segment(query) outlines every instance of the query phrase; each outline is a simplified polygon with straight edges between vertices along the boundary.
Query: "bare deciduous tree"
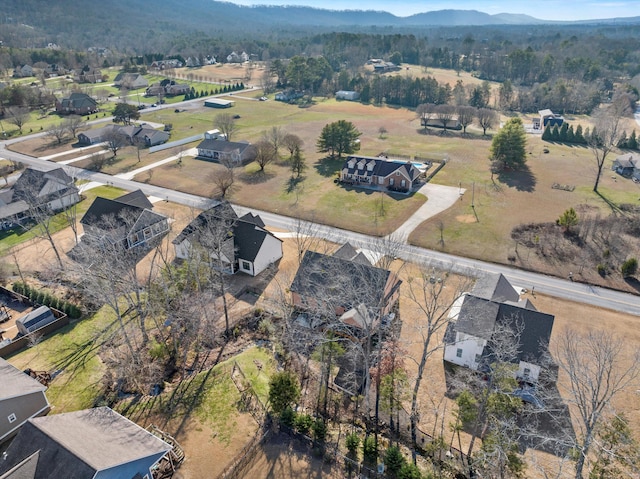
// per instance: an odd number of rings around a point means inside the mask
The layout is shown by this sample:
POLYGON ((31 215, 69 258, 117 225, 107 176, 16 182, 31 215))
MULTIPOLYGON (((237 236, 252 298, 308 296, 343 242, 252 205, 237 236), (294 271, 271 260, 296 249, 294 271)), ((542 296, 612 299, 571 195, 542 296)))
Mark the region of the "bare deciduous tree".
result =
POLYGON ((29 112, 28 108, 24 107, 13 106, 6 109, 7 117, 8 122, 14 125, 18 128, 20 133, 22 133, 22 129, 23 127, 29 119, 29 112))
POLYGON ((487 136, 486 135, 486 131, 494 125, 497 120, 497 115, 495 111, 488 108, 479 108, 476 112, 476 117, 478 121, 479 126, 483 129, 483 135, 487 136))
POLYGON ((117 156, 117 152, 126 145, 126 137, 116 128, 112 128, 103 138, 105 142, 107 147, 111 152, 114 158, 117 156))
POLYGON ((463 134, 466 134, 466 130, 468 126, 472 124, 474 119, 476 115, 476 109, 473 107, 464 105, 457 106, 458 123, 459 122, 463 129, 463 134))
POLYGON ((71 134, 75 139, 77 134, 84 125, 84 121, 81 116, 75 115, 71 115, 63 121, 63 125, 71 134))
POLYGON ((421 122, 421 124, 426 132, 428 128, 428 124, 435 115, 436 105, 431 103, 424 104, 420 104, 416 109, 416 113, 421 122))
POLYGON ((613 103, 607 107, 598 109, 593 115, 594 121, 594 127, 587 140, 589 147, 593 153, 596 167, 596 176, 594 184, 593 191, 597 192, 605 161, 608 156, 616 147, 622 133, 620 130, 620 119, 628 112, 628 103, 621 101, 613 103))
POLYGON ((269 131, 263 132, 262 137, 263 141, 270 143, 275 153, 277 160, 279 157, 279 149, 283 144, 283 140, 285 136, 285 132, 281 127, 277 126, 273 126, 269 131))
POLYGON ((237 128, 237 124, 235 118, 229 113, 219 113, 214 119, 214 127, 218 129, 225 137, 227 141, 231 141, 232 137, 235 132, 237 128))
POLYGON ((54 124, 50 126, 46 129, 45 136, 53 141, 57 142, 57 144, 61 144, 64 139, 66 135, 67 128, 62 124, 54 124))
POLYGON ((576 460, 575 479, 582 479, 584 468, 592 448, 600 447, 595 441, 598 428, 611 412, 612 401, 616 396, 629 387, 637 388, 636 383, 640 373, 640 356, 637 351, 630 352, 622 339, 607 332, 591 331, 584 333, 573 330, 566 330, 559 337, 553 349, 553 355, 563 376, 559 378, 558 387, 567 391, 564 396, 575 413, 577 429, 574 447, 576 460))
POLYGON ((284 135, 282 141, 282 145, 288 150, 290 155, 290 159, 292 158, 296 150, 296 149, 301 150, 304 143, 302 139, 297 135, 288 133, 284 135))
POLYGON ((275 161, 276 157, 277 156, 272 144, 264 140, 261 140, 253 145, 255 150, 255 161, 260 167, 260 172, 264 171, 265 167, 269 164, 275 161))
POLYGON ((443 135, 447 134, 447 128, 453 119, 456 111, 454 106, 444 104, 442 105, 437 105, 435 112, 436 118, 441 122, 443 129, 441 133, 443 135))
POLYGON ((235 176, 233 168, 229 167, 225 167, 223 171, 217 172, 212 172, 209 176, 210 181, 216 186, 217 192, 220 198, 226 198, 227 193, 231 193, 233 186, 235 182, 235 176))
POLYGON ((418 368, 416 375, 412 382, 411 406, 410 419, 411 434, 414 453, 417 449, 417 436, 418 420, 420 413, 420 389, 427 363, 434 353, 442 349, 444 345, 442 338, 447 327, 452 319, 450 315, 450 310, 470 288, 471 280, 451 275, 446 271, 436 270, 432 265, 419 265, 418 271, 411 275, 408 284, 407 295, 419 312, 422 320, 417 322, 415 340, 420 343, 421 353, 419 358, 411 358, 416 364, 418 368))

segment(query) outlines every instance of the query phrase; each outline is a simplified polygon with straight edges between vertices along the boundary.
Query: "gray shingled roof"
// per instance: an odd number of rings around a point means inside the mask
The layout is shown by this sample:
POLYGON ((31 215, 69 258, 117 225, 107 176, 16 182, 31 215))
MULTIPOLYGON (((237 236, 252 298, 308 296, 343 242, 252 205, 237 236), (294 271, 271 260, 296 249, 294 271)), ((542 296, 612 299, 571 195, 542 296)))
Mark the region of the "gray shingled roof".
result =
POLYGON ((384 297, 386 284, 392 277, 395 279, 394 288, 387 294, 391 295, 401 282, 394 277, 390 271, 365 264, 358 263, 311 251, 306 251, 303 257, 295 277, 289 289, 303 298, 313 299, 334 308, 340 306, 350 309, 361 303, 365 302, 372 307, 376 307, 388 299, 384 297))
POLYGON ((80 222, 84 225, 94 225, 100 227, 106 226, 105 221, 111 218, 117 226, 130 226, 134 217, 137 222, 142 216, 146 216, 146 222, 150 224, 157 222, 163 216, 149 211, 152 207, 152 205, 140 190, 126 194, 114 200, 101 197, 97 197, 87 211, 80 222))
POLYGON ((25 423, 7 451, 7 460, 0 463, 0 473, 5 472, 39 450, 38 465, 34 479, 49 479, 53 478, 82 479, 94 477, 95 472, 111 468, 142 459, 148 459, 150 465, 171 449, 171 446, 124 417, 107 407, 101 407, 31 419, 25 423))
POLYGON ((391 160, 387 158, 360 156, 353 155, 346 158, 343 169, 347 169, 348 174, 355 174, 359 176, 368 177, 376 176, 381 177, 386 177, 397 171, 402 171, 412 182, 419 177, 420 171, 409 161, 395 160, 391 160), (364 159, 367 163, 374 161, 375 165, 370 172, 366 167, 358 170, 358 163, 364 159), (355 160, 356 162, 353 168, 349 167, 349 160, 355 160))
POLYGON ((46 391, 47 388, 35 379, 16 368, 4 359, 0 358, 0 400, 12 398, 36 392, 46 391))
POLYGON ((477 280, 471 292, 473 295, 478 297, 499 302, 510 301, 519 301, 519 294, 502 274, 486 274, 477 280))
POLYGON ((228 153, 233 152, 237 150, 242 153, 251 146, 249 143, 239 142, 234 142, 222 140, 206 139, 197 145, 197 149, 202 149, 214 151, 222 153, 228 153))

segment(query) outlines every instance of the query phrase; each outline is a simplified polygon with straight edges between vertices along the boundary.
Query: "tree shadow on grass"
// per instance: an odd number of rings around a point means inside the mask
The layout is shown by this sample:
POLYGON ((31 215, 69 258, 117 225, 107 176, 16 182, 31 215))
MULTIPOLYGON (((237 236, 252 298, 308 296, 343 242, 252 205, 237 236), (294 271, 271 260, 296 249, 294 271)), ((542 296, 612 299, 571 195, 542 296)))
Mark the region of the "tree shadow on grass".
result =
POLYGON ((514 188, 518 191, 529 192, 535 191, 537 180, 535 176, 528 167, 525 166, 518 170, 502 170, 497 173, 497 177, 500 182, 505 184, 510 187, 514 188))
POLYGON ((276 176, 276 174, 272 172, 268 172, 263 170, 264 171, 258 171, 250 173, 245 172, 239 175, 239 180, 246 184, 259 184, 264 183, 268 181, 276 176))
POLYGON ((623 279, 627 284, 633 288, 638 292, 640 292, 640 280, 634 277, 627 277, 623 279))
POLYGON ((306 177, 302 176, 298 177, 290 177, 287 181, 285 185, 285 190, 287 194, 291 194, 291 193, 295 192, 299 185, 304 181, 306 177))
POLYGON ((337 158, 325 157, 314 164, 314 167, 318 173, 322 176, 327 177, 331 177, 337 174, 341 169, 344 162, 344 158, 337 158))
POLYGON ((619 213, 622 211, 619 206, 619 205, 614 202, 603 195, 600 191, 596 191, 595 193, 609 206, 613 213, 619 213))

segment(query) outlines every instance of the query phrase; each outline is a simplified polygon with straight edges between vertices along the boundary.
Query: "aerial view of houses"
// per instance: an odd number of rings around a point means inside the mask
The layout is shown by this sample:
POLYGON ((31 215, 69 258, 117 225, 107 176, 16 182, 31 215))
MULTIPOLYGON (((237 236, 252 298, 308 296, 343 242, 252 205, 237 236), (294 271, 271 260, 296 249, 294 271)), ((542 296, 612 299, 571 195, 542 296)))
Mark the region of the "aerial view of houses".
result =
POLYGON ((156 1, 151 8, 107 0, 62 5, 7 2, 0 22, 0 479, 382 478, 397 479, 599 479, 640 477, 640 268, 640 86, 638 20, 631 5, 592 2, 464 4, 433 11, 411 2, 328 5, 239 5, 232 2, 156 1))

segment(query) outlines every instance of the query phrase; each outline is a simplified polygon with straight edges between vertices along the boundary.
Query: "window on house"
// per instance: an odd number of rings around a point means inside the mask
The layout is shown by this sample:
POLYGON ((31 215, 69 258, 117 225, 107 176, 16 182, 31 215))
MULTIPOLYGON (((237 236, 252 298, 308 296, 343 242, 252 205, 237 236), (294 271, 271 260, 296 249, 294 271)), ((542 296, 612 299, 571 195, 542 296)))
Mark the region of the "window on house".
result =
POLYGON ((406 183, 406 182, 405 180, 401 180, 401 186, 404 187, 405 187, 406 183))
POLYGON ((251 269, 251 264, 247 261, 242 260, 241 263, 241 267, 243 270, 250 271, 251 269))
POLYGON ((390 178, 389 181, 389 185, 392 186, 394 185, 394 178, 390 178))
POLYGON ((530 368, 524 368, 524 373, 523 375, 525 379, 528 378, 529 378, 531 372, 530 368))
POLYGON ((384 179, 383 177, 379 177, 378 181, 380 185, 381 184, 384 184, 384 179))
POLYGON ((458 348, 456 352, 456 357, 460 358, 462 357, 463 349, 459 348, 458 348))
POLYGON ((9 423, 12 423, 16 421, 17 419, 16 415, 13 413, 9 415, 8 418, 9 423))
POLYGON ((395 174, 396 176, 400 176, 400 172, 398 171, 396 171, 395 174))

